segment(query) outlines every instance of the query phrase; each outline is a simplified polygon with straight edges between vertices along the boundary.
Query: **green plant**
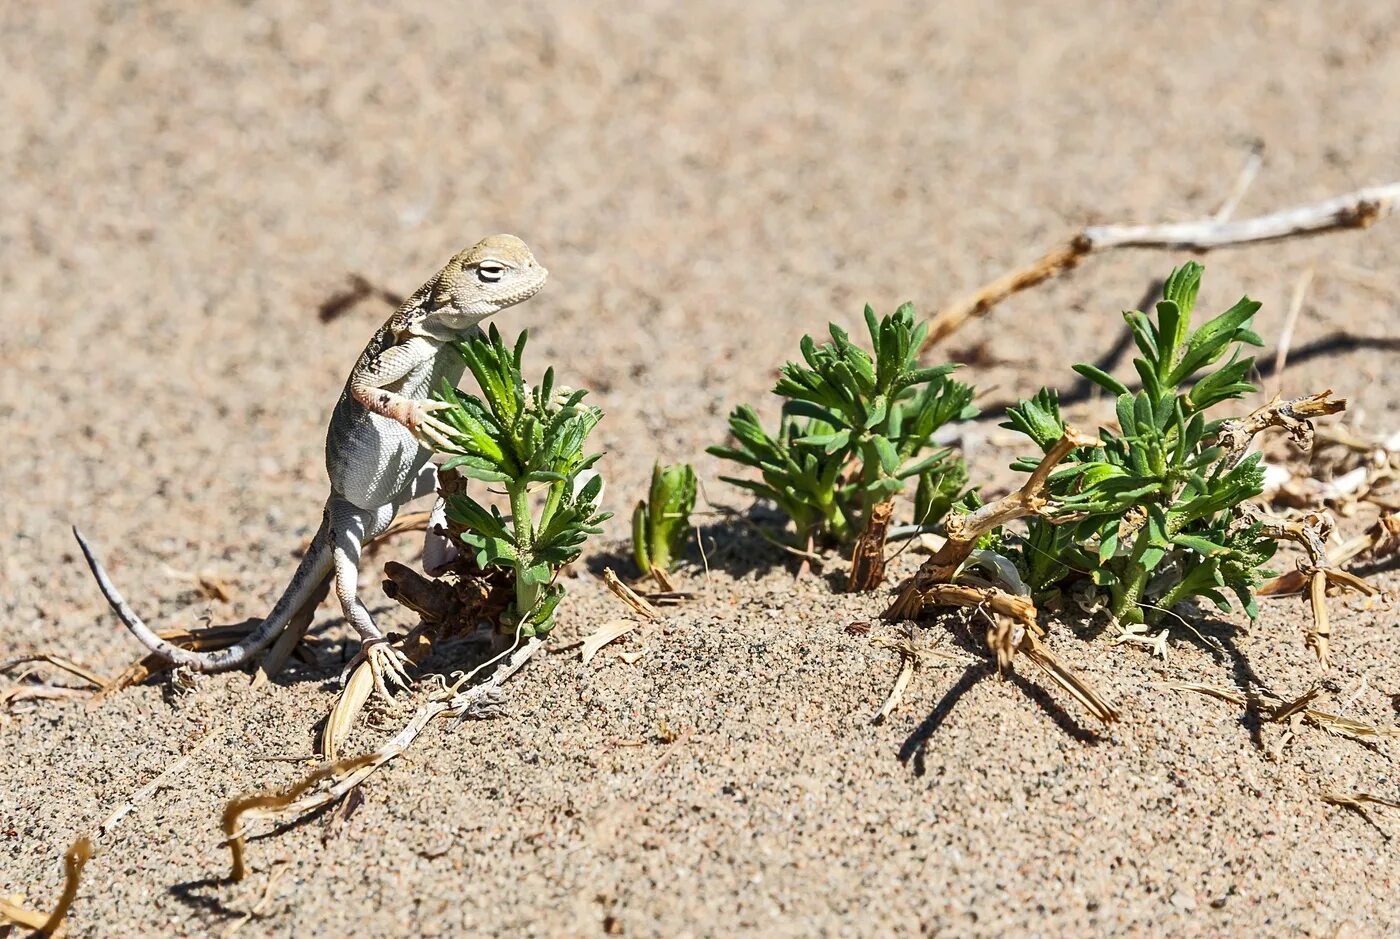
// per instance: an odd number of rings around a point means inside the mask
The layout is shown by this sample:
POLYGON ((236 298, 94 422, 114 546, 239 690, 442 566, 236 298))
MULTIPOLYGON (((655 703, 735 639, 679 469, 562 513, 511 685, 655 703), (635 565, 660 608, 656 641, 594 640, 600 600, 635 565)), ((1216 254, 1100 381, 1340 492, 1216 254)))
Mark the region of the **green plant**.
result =
POLYGON ((637 502, 632 518, 633 548, 636 561, 643 574, 660 571, 663 576, 668 572, 673 559, 683 551, 690 532, 690 515, 694 508, 697 490, 697 478, 690 464, 662 465, 658 463, 654 466, 647 500, 637 502))
POLYGON ((721 478, 773 502, 795 524, 797 545, 819 542, 848 544, 861 533, 874 507, 902 493, 910 479, 915 480, 915 521, 932 525, 962 493, 968 477, 962 460, 945 447, 931 450, 934 433, 947 422, 973 417, 972 387, 948 378, 957 366, 920 367, 917 360, 928 326, 915 323, 913 307, 909 303, 880 320, 868 305, 864 312, 874 355, 855 345, 844 330, 830 324, 830 341, 819 346, 809 335, 801 341, 801 362, 787 362, 773 391, 785 399, 777 433, 765 432, 753 407, 737 406, 728 422, 737 446, 710 446, 708 453, 759 470, 761 479, 721 478))
POLYGON ((443 470, 502 487, 509 500, 510 516, 483 504, 466 491, 454 492, 447 498, 447 515, 482 569, 493 566, 511 569, 515 577, 515 600, 501 622, 527 636, 547 634, 553 625, 553 614, 565 589, 554 581, 561 567, 577 558, 587 537, 601 532, 599 525, 611 515, 597 509, 604 481, 591 468, 602 454, 585 454, 584 443, 602 415, 598 408, 581 404, 586 391, 556 391, 552 367, 537 387, 526 388, 520 365, 527 335, 523 332, 513 347, 506 346, 494 325, 488 334, 479 333, 454 345, 481 389, 482 397, 461 393, 445 381, 437 396, 450 406, 437 413, 453 430, 443 470), (538 492, 532 503, 531 488, 538 492))
MULTIPOLYGON (((1259 303, 1245 298, 1192 331, 1190 322, 1203 268, 1192 261, 1171 273, 1153 319, 1141 312, 1124 313, 1141 356, 1133 360, 1143 389, 1133 393, 1125 384, 1092 365, 1075 365, 1076 371, 1115 396, 1119 430, 1100 429, 1100 446, 1078 446, 1048 477, 1049 514, 1030 517, 1027 536, 1009 550, 1034 598, 1042 599, 1061 590, 1071 580, 1087 577, 1121 625, 1154 624, 1178 602, 1201 596, 1228 610, 1227 589, 1252 618, 1258 614, 1252 591, 1272 573, 1263 568, 1278 545, 1240 506, 1262 491, 1263 471, 1259 457, 1221 443, 1226 421, 1206 417, 1214 406, 1256 390, 1246 377, 1254 365, 1252 357, 1241 357, 1240 346, 1262 344, 1250 327, 1259 303), (1228 354, 1225 364, 1209 369, 1228 354)), ((1006 426, 1026 435, 1045 453, 1066 434, 1055 392, 1044 390, 1009 411, 1006 426)), ((1042 460, 1038 457, 1017 461, 1015 469, 1029 472, 1042 460)))

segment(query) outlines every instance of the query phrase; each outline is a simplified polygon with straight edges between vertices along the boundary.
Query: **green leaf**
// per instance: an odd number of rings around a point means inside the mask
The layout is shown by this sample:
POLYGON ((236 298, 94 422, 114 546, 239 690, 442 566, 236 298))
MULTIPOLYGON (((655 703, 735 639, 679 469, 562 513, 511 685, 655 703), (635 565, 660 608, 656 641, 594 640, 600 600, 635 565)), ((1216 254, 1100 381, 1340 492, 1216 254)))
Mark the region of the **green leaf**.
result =
POLYGON ((1106 372, 1090 364, 1077 364, 1072 367, 1079 374, 1113 394, 1118 395, 1124 395, 1129 393, 1129 387, 1114 378, 1106 372))

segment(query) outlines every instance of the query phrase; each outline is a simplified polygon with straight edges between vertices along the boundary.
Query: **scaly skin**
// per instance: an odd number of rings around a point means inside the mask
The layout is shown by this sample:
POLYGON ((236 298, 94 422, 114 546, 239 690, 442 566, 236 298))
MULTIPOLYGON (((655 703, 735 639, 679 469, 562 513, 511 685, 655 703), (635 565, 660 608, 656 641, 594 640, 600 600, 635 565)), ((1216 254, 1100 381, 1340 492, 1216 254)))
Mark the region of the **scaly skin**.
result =
MULTIPOLYGON (((362 640, 360 656, 369 658, 379 693, 390 696, 390 685, 407 686, 404 656, 389 646, 358 596, 358 563, 363 545, 386 529, 404 503, 436 490, 436 472, 429 447, 440 441, 446 428, 430 413, 442 406, 428 397, 443 378, 455 384, 463 372, 459 357, 444 353, 447 344, 471 334, 487 316, 532 297, 548 278, 524 242, 512 235, 494 235, 457 254, 445 267, 413 294, 375 334, 361 354, 334 409, 327 432, 326 463, 330 486, 321 526, 290 583, 265 620, 241 642, 227 649, 202 653, 180 648, 160 638, 139 618, 116 589, 88 542, 75 527, 74 533, 103 594, 122 621, 143 644, 173 664, 205 673, 239 668, 274 641, 326 576, 333 572, 335 591, 345 616, 362 640)), ((424 562, 430 572, 450 561, 454 549, 433 532, 430 522, 424 562)), ((443 515, 440 500, 433 517, 443 515)))

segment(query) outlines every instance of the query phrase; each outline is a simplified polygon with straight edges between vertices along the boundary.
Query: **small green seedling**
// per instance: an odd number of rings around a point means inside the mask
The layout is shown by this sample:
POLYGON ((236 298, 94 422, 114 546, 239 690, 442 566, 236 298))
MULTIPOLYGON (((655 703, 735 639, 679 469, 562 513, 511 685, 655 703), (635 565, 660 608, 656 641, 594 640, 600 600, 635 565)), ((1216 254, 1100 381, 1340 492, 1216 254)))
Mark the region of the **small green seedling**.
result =
MULTIPOLYGON (((1087 577, 1120 625, 1156 624, 1178 601, 1204 596, 1223 610, 1229 607, 1224 591, 1232 592, 1252 619, 1258 613, 1253 591, 1272 573, 1263 568, 1278 546, 1240 507, 1262 491, 1263 473, 1259 455, 1222 445, 1223 420, 1206 416, 1217 405, 1257 390, 1246 378, 1255 361, 1240 354, 1242 344, 1261 345, 1250 324, 1260 304, 1247 298, 1192 331, 1190 322, 1203 268, 1192 261, 1171 273, 1153 320, 1141 312, 1124 313, 1141 356, 1134 361, 1143 389, 1134 393, 1122 382, 1092 365, 1075 365, 1075 370, 1116 397, 1119 431, 1100 430, 1101 447, 1078 447, 1047 479, 1051 515, 1031 517, 1025 540, 1008 548, 1034 598, 1042 600, 1087 577)), ((1046 452, 1066 433, 1055 392, 1044 390, 1010 410, 1005 425, 1027 436, 1046 452)), ((1020 460, 1014 468, 1030 472, 1040 457, 1020 460)))
POLYGON ((637 503, 632 518, 633 546, 635 559, 643 574, 651 576, 655 570, 664 578, 673 562, 683 551, 690 533, 690 516, 695 504, 698 480, 690 464, 663 465, 654 463, 648 498, 637 503))
POLYGON ((753 407, 737 406, 728 423, 738 446, 710 446, 708 453, 759 470, 761 479, 722 478, 773 502, 794 523, 799 548, 819 543, 847 545, 861 534, 876 507, 902 493, 911 479, 915 481, 915 523, 926 525, 936 522, 960 496, 968 478, 964 462, 950 450, 933 446, 933 434, 948 422, 973 417, 973 389, 948 377, 958 366, 919 367, 918 354, 928 328, 916 323, 912 305, 907 304, 880 320, 868 305, 864 313, 874 355, 855 345, 845 331, 833 324, 829 327, 831 341, 819 346, 809 335, 801 341, 802 362, 787 362, 773 391, 785 399, 777 433, 765 432, 753 407))
POLYGON ((554 625, 553 615, 565 589, 554 581, 561 567, 577 558, 586 539, 601 532, 600 524, 611 516, 597 509, 604 481, 591 468, 602 454, 586 454, 583 445, 603 414, 598 408, 581 404, 586 391, 555 391, 553 369, 547 370, 539 386, 527 389, 522 377, 521 360, 528 334, 522 333, 513 348, 506 345, 494 325, 488 334, 477 334, 453 345, 482 390, 482 397, 459 393, 445 381, 437 397, 451 406, 436 415, 454 429, 444 471, 503 487, 512 513, 506 517, 494 506, 488 507, 466 492, 453 492, 447 499, 448 520, 463 531, 462 537, 482 569, 493 566, 511 569, 515 576, 515 602, 502 618, 502 625, 528 636, 547 634, 554 625), (539 495, 532 505, 531 489, 539 495))

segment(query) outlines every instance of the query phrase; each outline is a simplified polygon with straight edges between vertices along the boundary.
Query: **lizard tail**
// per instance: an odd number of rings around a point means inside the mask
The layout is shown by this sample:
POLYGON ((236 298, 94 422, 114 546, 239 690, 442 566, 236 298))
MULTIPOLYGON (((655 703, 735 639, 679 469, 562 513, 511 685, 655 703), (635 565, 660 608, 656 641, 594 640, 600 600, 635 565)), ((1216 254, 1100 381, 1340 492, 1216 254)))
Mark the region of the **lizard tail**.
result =
POLYGON ((91 546, 75 526, 73 532, 99 588, 118 617, 140 642, 165 660, 198 672, 216 672, 230 670, 241 666, 273 641, 331 571, 333 564, 332 550, 324 531, 319 532, 301 561, 290 583, 269 614, 255 630, 237 644, 228 648, 209 652, 198 652, 176 646, 153 632, 134 611, 115 586, 91 546))

